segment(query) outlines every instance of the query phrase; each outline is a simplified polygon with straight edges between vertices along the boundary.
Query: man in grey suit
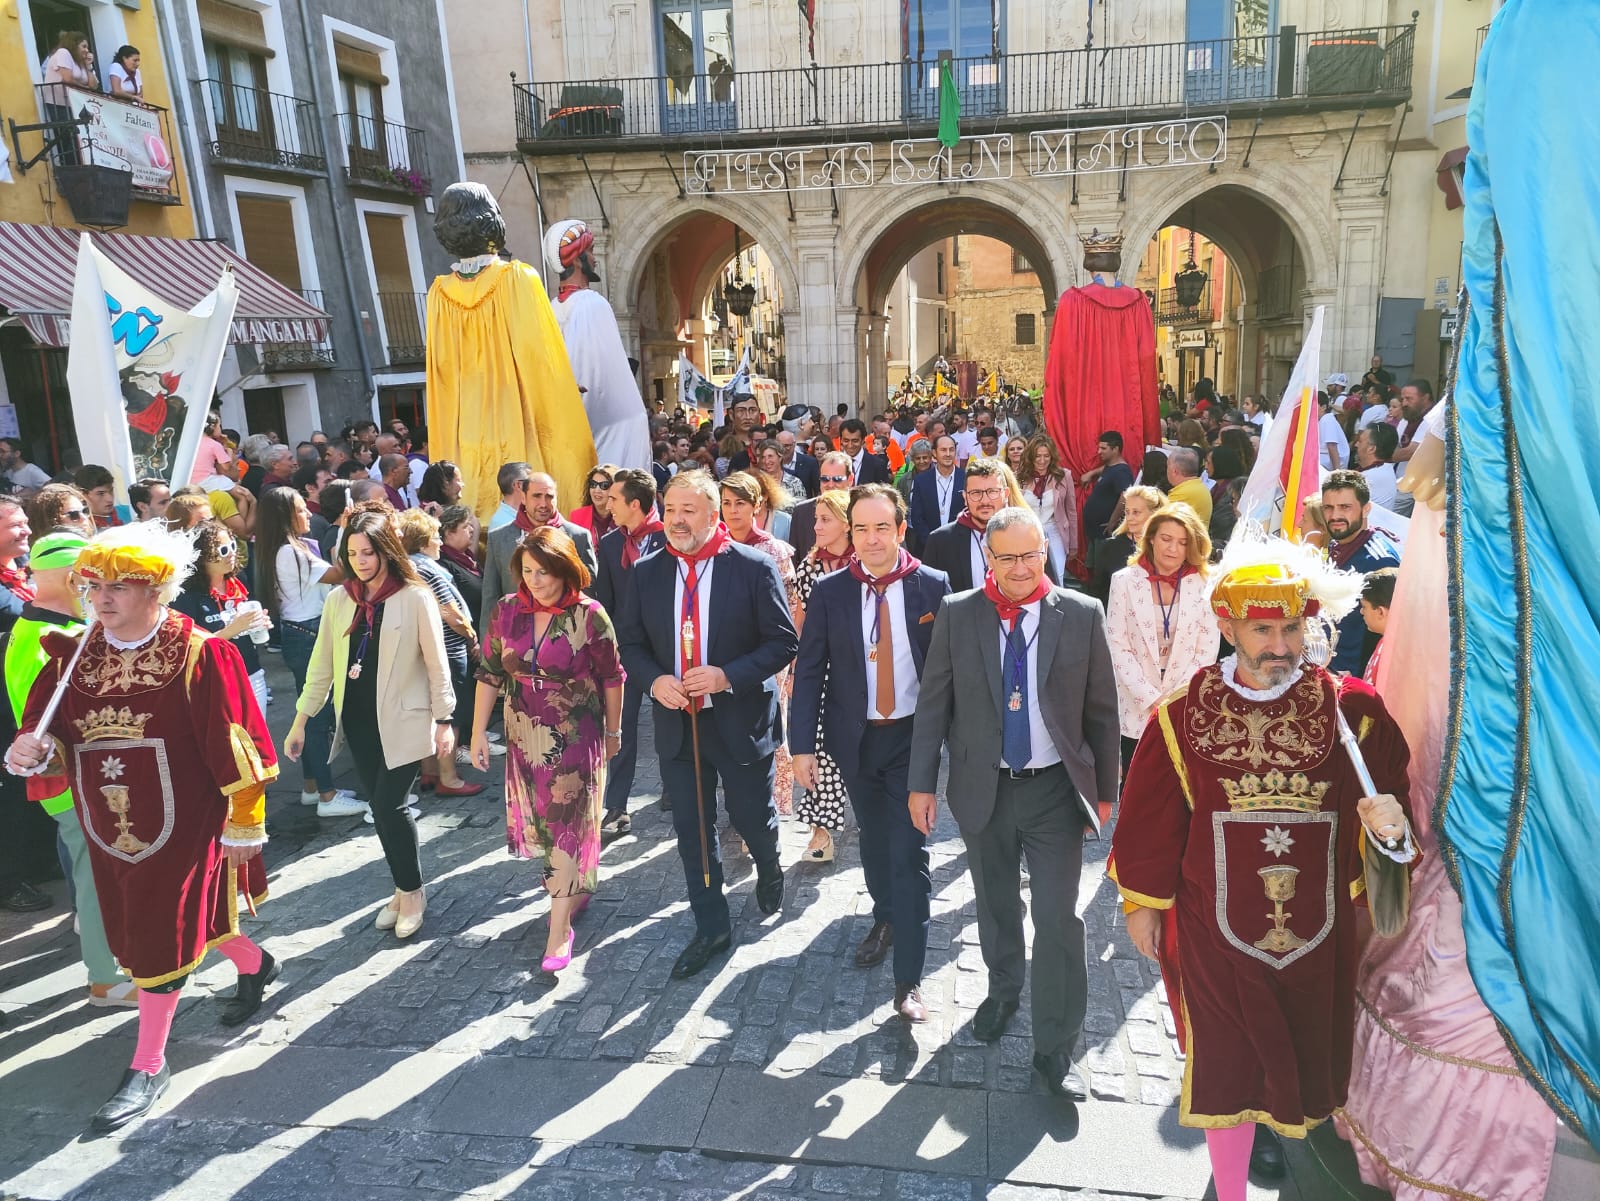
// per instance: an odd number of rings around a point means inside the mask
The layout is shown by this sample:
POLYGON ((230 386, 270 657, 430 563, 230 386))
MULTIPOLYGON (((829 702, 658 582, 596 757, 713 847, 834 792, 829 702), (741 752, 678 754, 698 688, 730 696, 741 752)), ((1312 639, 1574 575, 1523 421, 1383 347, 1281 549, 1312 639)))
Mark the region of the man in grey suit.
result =
POLYGON ((1053 1093, 1079 1102, 1087 1098, 1085 1081, 1070 1059, 1085 1017, 1087 982, 1084 926, 1076 911, 1084 832, 1099 829, 1096 805, 1114 802, 1119 782, 1119 730, 1115 682, 1102 609, 1097 602, 1046 582, 1047 541, 1032 511, 1008 506, 989 517, 983 550, 991 574, 983 587, 946 598, 935 623, 922 677, 911 748, 908 804, 914 824, 925 833, 933 831, 941 748, 948 745, 951 763, 946 797, 961 831, 974 883, 981 948, 988 972, 988 995, 974 1018, 974 1035, 984 1041, 998 1040, 1018 1007, 1026 966, 1020 885, 1020 855, 1027 854, 1035 932, 1032 991, 1033 1063, 1053 1093))
POLYGON ((516 591, 519 581, 512 576, 510 562, 516 547, 530 530, 548 526, 559 528, 573 540, 579 557, 594 579, 597 573, 597 564, 592 540, 587 530, 559 517, 556 481, 549 475, 530 471, 516 482, 510 497, 519 504, 517 519, 490 532, 483 567, 483 611, 480 616, 479 631, 486 631, 496 603, 504 596, 516 591))

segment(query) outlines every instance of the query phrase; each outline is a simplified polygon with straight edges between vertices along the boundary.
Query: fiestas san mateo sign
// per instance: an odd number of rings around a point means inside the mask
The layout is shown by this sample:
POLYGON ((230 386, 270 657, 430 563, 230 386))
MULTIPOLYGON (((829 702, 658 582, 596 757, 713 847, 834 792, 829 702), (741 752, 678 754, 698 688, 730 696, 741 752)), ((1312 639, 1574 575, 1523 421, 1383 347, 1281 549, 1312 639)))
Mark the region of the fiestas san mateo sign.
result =
POLYGON ((1037 178, 1217 164, 1225 160, 1227 145, 1227 117, 1217 116, 1136 124, 1034 132, 1029 135, 1029 173, 1037 178))
POLYGON ((945 182, 970 182, 1011 178, 1013 173, 1013 138, 1010 133, 962 137, 955 147, 947 147, 936 139, 899 140, 891 143, 889 183, 898 185, 945 182))
POLYGON ((132 172, 132 187, 146 192, 171 193, 174 172, 172 157, 163 137, 159 111, 115 99, 103 94, 63 85, 60 89, 74 118, 87 119, 88 124, 76 129, 80 162, 113 168, 132 172))
POLYGON ((684 153, 684 188, 688 194, 727 193, 768 193, 866 187, 874 183, 874 147, 869 141, 823 146, 780 147, 745 150, 715 150, 684 153))

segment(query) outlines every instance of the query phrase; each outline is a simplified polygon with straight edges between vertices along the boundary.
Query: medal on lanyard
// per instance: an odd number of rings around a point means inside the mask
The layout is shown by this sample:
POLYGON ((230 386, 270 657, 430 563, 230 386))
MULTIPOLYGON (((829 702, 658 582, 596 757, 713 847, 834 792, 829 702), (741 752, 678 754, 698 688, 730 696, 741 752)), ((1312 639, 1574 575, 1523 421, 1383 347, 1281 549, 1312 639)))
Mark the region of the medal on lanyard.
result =
POLYGON ((685 617, 681 629, 681 640, 684 663, 686 668, 693 665, 695 640, 695 628, 691 618, 685 617))
POLYGON ((1014 688, 1008 700, 1008 707, 1011 712, 1017 712, 1021 710, 1022 706, 1022 693, 1020 688, 1014 688))

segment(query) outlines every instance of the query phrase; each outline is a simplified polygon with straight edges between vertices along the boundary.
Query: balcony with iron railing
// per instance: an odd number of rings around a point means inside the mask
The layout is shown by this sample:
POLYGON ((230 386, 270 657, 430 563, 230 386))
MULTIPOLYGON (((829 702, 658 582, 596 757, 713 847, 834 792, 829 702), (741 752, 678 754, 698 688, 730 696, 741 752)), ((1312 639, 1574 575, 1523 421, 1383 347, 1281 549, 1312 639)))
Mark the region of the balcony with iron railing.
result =
POLYGON ((432 192, 425 131, 360 114, 342 113, 337 117, 344 141, 347 177, 351 184, 400 192, 419 199, 432 192))
MULTIPOLYGON (((1410 99, 1415 29, 1413 25, 1322 33, 1302 32, 1291 26, 1262 37, 1037 52, 953 59, 953 75, 960 93, 962 119, 986 131, 1083 127, 1125 120, 1238 111, 1249 116, 1391 106, 1410 99)), ((875 64, 542 83, 514 84, 518 145, 527 154, 556 154, 633 142, 649 149, 708 144, 727 146, 835 141, 845 132, 864 139, 931 134, 938 122, 938 62, 928 59, 875 64)))
MULTIPOLYGON (((281 371, 328 368, 336 364, 336 356, 331 336, 327 341, 316 342, 263 344, 258 349, 261 366, 268 371, 281 371)), ((316 308, 326 311, 322 290, 302 289, 298 293, 316 308)))
POLYGON ((409 292, 379 292, 377 296, 389 365, 409 365, 423 362, 425 357, 426 294, 409 292))
POLYGON ((252 167, 266 172, 296 174, 321 174, 327 169, 323 132, 312 102, 298 97, 235 84, 216 79, 202 79, 196 83, 209 118, 209 149, 212 160, 224 165, 252 167))
POLYGON ((174 206, 182 203, 177 183, 178 171, 168 110, 139 100, 126 99, 68 84, 50 83, 35 86, 40 121, 18 121, 15 114, 7 122, 15 169, 20 175, 44 160, 51 161, 56 187, 79 224, 106 229, 127 226, 130 199, 174 206), (25 151, 23 135, 29 135, 25 151))
POLYGON ((1192 326, 1212 324, 1215 318, 1211 298, 1211 282, 1208 278, 1202 287, 1198 297, 1193 305, 1179 304, 1177 287, 1161 288, 1157 294, 1154 309, 1154 320, 1157 325, 1170 326, 1192 326))

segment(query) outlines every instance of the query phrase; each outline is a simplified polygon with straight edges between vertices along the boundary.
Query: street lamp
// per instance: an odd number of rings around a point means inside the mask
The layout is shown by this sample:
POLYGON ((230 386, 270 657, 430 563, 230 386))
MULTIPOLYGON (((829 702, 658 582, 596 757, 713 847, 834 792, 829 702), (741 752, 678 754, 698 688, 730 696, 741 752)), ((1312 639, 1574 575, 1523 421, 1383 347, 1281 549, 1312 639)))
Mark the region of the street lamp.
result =
POLYGON ((735 226, 734 282, 723 286, 723 296, 729 312, 743 319, 750 315, 756 296, 756 285, 752 282, 744 281, 742 275, 742 254, 739 228, 735 226))
POLYGON ((1184 269, 1174 276, 1175 296, 1179 308, 1192 308, 1197 305, 1208 281, 1208 274, 1198 267, 1195 258, 1195 233, 1192 226, 1189 231, 1188 260, 1184 269))

